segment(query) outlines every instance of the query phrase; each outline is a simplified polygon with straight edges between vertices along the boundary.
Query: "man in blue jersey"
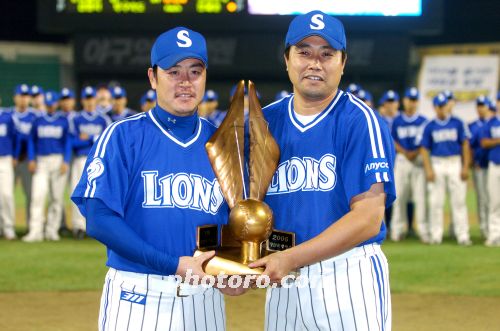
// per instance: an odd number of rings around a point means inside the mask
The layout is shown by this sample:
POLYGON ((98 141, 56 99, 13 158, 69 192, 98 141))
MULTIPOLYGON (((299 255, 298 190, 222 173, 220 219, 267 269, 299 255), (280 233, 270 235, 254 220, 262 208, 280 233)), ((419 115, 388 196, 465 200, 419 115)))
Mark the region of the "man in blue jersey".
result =
POLYGON ((112 108, 108 114, 113 123, 117 121, 136 114, 136 112, 132 110, 127 107, 127 101, 128 103, 127 94, 125 89, 119 86, 115 86, 111 91, 112 97, 112 108))
MULTIPOLYGON (((72 146, 74 154, 71 171, 71 186, 74 190, 84 170, 87 157, 94 143, 99 137, 104 130, 111 122, 108 116, 98 112, 96 104, 96 92, 94 88, 90 86, 85 86, 81 92, 81 101, 83 108, 73 119, 73 133, 72 146)), ((78 239, 83 239, 85 232, 85 220, 75 204, 72 213, 72 228, 74 236, 78 239)))
POLYGON ((320 11, 314 11, 297 17, 290 24, 285 42, 285 60, 289 77, 293 87, 293 94, 264 108, 264 114, 269 123, 269 128, 281 149, 280 162, 265 199, 274 212, 276 230, 295 233, 296 246, 267 256, 249 265, 266 267, 264 273, 274 282, 279 282, 293 270, 300 269, 300 278, 308 279, 309 283, 295 282, 285 287, 268 289, 266 301, 266 329, 271 330, 303 329, 360 330, 391 330, 391 305, 387 261, 380 247, 387 232, 383 220, 385 207, 391 205, 395 198, 393 170, 394 147, 388 128, 377 114, 356 97, 338 88, 346 61, 346 38, 343 25, 340 21, 320 11))
POLYGON ((154 90, 150 89, 141 97, 140 102, 140 108, 142 112, 146 112, 156 106, 156 93, 154 90))
POLYGON ((452 212, 452 221, 456 238, 459 245, 467 246, 471 245, 466 202, 466 182, 469 175, 470 153, 469 140, 470 134, 466 125, 459 119, 449 113, 448 99, 444 94, 440 93, 432 100, 437 117, 425 126, 420 142, 424 168, 426 174, 428 194, 430 239, 430 244, 438 244, 442 243, 444 219, 443 211, 446 191, 450 193, 450 208, 452 212))
POLYGON ((23 192, 25 196, 26 206, 26 220, 27 228, 29 229, 30 210, 31 198, 32 174, 28 169, 27 150, 28 143, 31 132, 32 125, 37 117, 34 109, 28 106, 31 99, 29 86, 25 84, 20 84, 15 88, 14 99, 14 106, 12 110, 12 116, 16 130, 16 141, 14 153, 14 157, 16 166, 15 171, 15 182, 20 179, 23 192))
POLYGON ((497 113, 489 121, 485 123, 484 127, 481 131, 480 136, 480 146, 488 151, 488 160, 487 187, 489 202, 487 220, 488 237, 484 245, 491 247, 500 247, 500 197, 499 193, 500 177, 500 107, 498 107, 500 98, 500 91, 497 98, 497 113))
POLYGON ((474 185, 476 190, 477 198, 477 210, 481 233, 485 239, 487 238, 488 228, 487 224, 488 206, 487 178, 488 158, 488 150, 482 148, 480 142, 481 131, 493 115, 489 108, 490 102, 491 102, 486 96, 482 95, 476 99, 476 108, 478 116, 477 120, 469 124, 469 130, 471 134, 471 138, 470 143, 473 156, 472 161, 474 185))
POLYGON ((416 140, 426 123, 426 119, 422 116, 416 113, 418 104, 419 92, 414 86, 406 90, 403 100, 404 111, 394 119, 391 130, 397 153, 395 164, 395 178, 397 198, 394 204, 391 223, 391 239, 395 241, 401 240, 405 233, 405 227, 407 223, 410 227, 410 223, 408 219, 407 207, 410 199, 414 202, 416 214, 416 221, 419 237, 422 242, 428 243, 429 239, 428 226, 426 220, 425 179, 425 175, 419 150, 416 140))
POLYGON ((105 281, 99 320, 99 330, 220 330, 225 329, 224 301, 220 291, 212 287, 197 286, 181 283, 189 273, 203 277, 202 263, 214 256, 213 250, 194 258, 197 227, 205 225, 221 225, 227 222, 228 208, 205 151, 205 144, 217 128, 197 115, 196 110, 204 95, 206 78, 207 54, 205 38, 201 34, 183 27, 177 27, 159 35, 151 50, 151 67, 148 71, 149 80, 157 95, 157 105, 151 110, 114 123, 102 134, 90 152, 85 171, 72 197, 86 218, 88 234, 105 244, 108 250, 107 264, 110 268, 105 281))
POLYGON ((382 104, 383 102, 382 111, 380 114, 390 128, 391 128, 392 124, 394 120, 398 114, 400 97, 398 93, 393 90, 387 90, 382 97, 382 104))
POLYGON ((64 207, 64 194, 71 155, 71 143, 69 135, 69 126, 68 119, 60 112, 56 112, 58 94, 48 91, 45 95, 46 112, 34 121, 28 147, 28 158, 34 171, 32 183, 32 195, 29 233, 21 239, 25 242, 36 242, 44 240, 55 241, 60 240, 58 232, 64 207), (47 195, 50 195, 47 218, 45 216, 45 208, 47 195))
POLYGON ((13 159, 15 139, 15 126, 12 117, 12 112, 6 110, 0 109, 0 195, 0 232, 6 240, 11 240, 16 239, 15 228, 14 230, 15 218, 14 191, 14 159, 13 159))

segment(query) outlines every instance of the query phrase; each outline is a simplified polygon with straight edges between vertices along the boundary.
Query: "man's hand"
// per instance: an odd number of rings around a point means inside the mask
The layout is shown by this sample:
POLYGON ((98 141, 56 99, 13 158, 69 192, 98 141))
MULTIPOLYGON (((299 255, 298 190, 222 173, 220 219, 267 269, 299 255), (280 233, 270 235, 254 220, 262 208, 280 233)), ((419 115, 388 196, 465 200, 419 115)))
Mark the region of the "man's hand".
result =
POLYGON ((429 170, 431 171, 426 172, 426 178, 428 182, 434 182, 435 180, 435 174, 433 170, 429 170))
POLYGON ((179 262, 176 274, 182 277, 183 281, 186 276, 188 270, 191 270, 191 276, 199 276, 200 280, 206 275, 203 270, 202 266, 204 262, 209 260, 215 255, 215 251, 207 251, 196 257, 188 256, 183 256, 179 258, 179 262))
POLYGON ((294 265, 293 260, 289 253, 285 250, 286 251, 277 252, 264 257, 248 265, 251 268, 264 267, 265 269, 261 277, 265 276, 269 277, 271 283, 277 283, 281 282, 282 278, 290 274, 290 272, 296 268, 294 265))
POLYGON ((405 155, 408 160, 411 161, 415 160, 418 155, 419 155, 419 151, 417 150, 413 151, 406 151, 405 155))
POLYGON ((242 277, 243 281, 241 283, 239 287, 234 288, 229 286, 228 278, 227 277, 222 280, 222 282, 220 282, 216 283, 215 287, 219 289, 224 295, 233 296, 237 296, 241 295, 245 293, 249 290, 250 287, 244 287, 245 283, 244 278, 245 280, 245 276, 235 276, 238 277, 242 277))
POLYGON ((89 135, 85 133, 80 133, 79 137, 81 141, 82 140, 89 140, 89 135))
POLYGON ((36 162, 34 161, 29 161, 28 165, 28 169, 30 173, 34 173, 36 170, 36 162))
POLYGON ((463 167, 461 171, 461 179, 464 181, 468 180, 469 176, 469 169, 465 167, 463 167))
POLYGON ((60 174, 64 174, 67 173, 67 172, 69 168, 68 164, 67 163, 63 163, 60 168, 60 174))

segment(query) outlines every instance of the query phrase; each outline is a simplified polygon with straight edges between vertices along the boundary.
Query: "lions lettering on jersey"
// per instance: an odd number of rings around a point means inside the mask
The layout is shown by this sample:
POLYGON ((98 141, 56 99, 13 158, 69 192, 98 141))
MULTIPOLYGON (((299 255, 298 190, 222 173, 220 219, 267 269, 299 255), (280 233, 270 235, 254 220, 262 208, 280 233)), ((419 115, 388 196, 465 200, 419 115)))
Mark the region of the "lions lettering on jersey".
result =
POLYGON ((85 133, 90 136, 96 136, 100 135, 103 130, 103 129, 102 125, 90 124, 83 124, 79 125, 79 130, 81 133, 85 133))
POLYGON ((278 168, 273 178, 267 193, 268 195, 288 193, 298 191, 330 191, 335 187, 336 181, 336 175, 335 171, 336 165, 336 159, 334 155, 330 154, 326 154, 319 160, 309 157, 305 157, 301 158, 295 157, 281 163, 278 168))
POLYGON ((443 130, 439 130, 432 132, 433 139, 435 143, 439 143, 449 141, 454 141, 458 140, 458 133, 456 129, 441 129, 443 130))
POLYGON ((42 126, 38 126, 37 129, 37 134, 39 138, 51 138, 58 139, 62 137, 64 132, 63 131, 63 127, 59 126, 48 125, 44 125, 42 126))
POLYGON ((216 179, 211 181, 197 174, 189 174, 185 173, 171 174, 162 177, 158 180, 158 171, 142 171, 142 175, 144 182, 144 200, 142 206, 145 208, 158 208, 171 207, 188 208, 196 210, 200 210, 212 214, 216 214, 224 200, 219 184, 216 179))

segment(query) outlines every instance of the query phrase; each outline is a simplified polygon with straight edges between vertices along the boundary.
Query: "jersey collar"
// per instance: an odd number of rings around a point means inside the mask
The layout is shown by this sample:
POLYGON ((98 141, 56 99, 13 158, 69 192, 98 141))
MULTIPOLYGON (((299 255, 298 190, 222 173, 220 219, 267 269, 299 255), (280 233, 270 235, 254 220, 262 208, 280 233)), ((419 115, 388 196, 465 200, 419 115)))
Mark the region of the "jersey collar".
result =
POLYGON ((153 114, 153 110, 151 110, 147 113, 153 122, 167 137, 175 143, 184 148, 186 148, 193 144, 199 137, 201 133, 201 129, 202 125, 200 118, 198 118, 198 125, 197 132, 193 135, 191 139, 185 142, 183 142, 178 139, 163 128, 153 114))
POLYGON ((344 92, 338 88, 337 94, 334 98, 330 105, 325 108, 314 120, 306 125, 304 125, 296 118, 293 105, 294 95, 289 98, 288 105, 288 111, 289 117, 293 125, 302 133, 308 130, 313 127, 317 124, 330 113, 344 92))

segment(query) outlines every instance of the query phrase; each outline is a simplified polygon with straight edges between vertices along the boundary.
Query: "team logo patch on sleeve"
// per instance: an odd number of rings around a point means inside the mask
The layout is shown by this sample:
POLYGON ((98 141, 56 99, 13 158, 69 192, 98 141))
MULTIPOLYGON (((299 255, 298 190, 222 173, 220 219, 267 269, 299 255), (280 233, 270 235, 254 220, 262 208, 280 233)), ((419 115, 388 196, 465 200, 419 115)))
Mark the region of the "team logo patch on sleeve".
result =
POLYGON ((102 175, 104 171, 104 165, 101 159, 99 158, 94 158, 87 168, 87 182, 90 187, 95 180, 95 179, 102 175))
POLYGON ((120 299, 126 301, 133 303, 144 305, 146 302, 146 296, 144 295, 126 291, 122 290, 121 292, 120 299))
POLYGON ((377 159, 370 159, 365 165, 365 175, 374 174, 372 173, 381 172, 387 172, 389 169, 389 164, 386 158, 379 158, 377 159))

